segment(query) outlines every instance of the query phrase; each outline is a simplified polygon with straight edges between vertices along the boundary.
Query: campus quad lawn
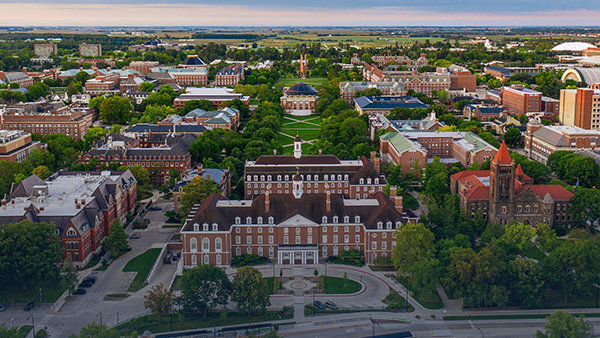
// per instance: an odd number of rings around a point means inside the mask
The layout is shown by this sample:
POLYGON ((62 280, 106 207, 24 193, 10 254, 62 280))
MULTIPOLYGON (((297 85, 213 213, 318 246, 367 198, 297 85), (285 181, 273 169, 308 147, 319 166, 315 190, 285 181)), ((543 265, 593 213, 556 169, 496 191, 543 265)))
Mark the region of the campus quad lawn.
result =
POLYGON ((348 279, 344 280, 344 278, 337 277, 333 277, 327 276, 329 277, 325 277, 325 294, 349 294, 357 292, 361 290, 361 284, 353 280, 348 279))
MULTIPOLYGON (((278 312, 268 312, 262 315, 249 317, 244 315, 242 316, 235 312, 230 312, 226 318, 222 318, 218 312, 210 312, 205 320, 201 315, 192 315, 180 316, 176 314, 172 317, 172 325, 173 331, 197 329, 209 327, 227 326, 231 325, 279 320, 292 318, 293 316, 290 312, 283 315, 278 312)), ((159 324, 155 315, 150 314, 135 318, 115 327, 121 335, 130 335, 131 333, 140 334, 147 330, 153 333, 167 332, 171 331, 171 323, 169 315, 164 315, 159 324)))
POLYGON ((31 302, 40 303, 40 287, 42 290, 42 303, 53 303, 63 294, 66 289, 67 288, 62 286, 59 280, 55 280, 53 281, 45 281, 39 282, 29 288, 24 289, 19 285, 0 285, 0 303, 26 303, 31 302))
POLYGON ((304 79, 300 78, 281 78, 275 83, 275 87, 289 87, 297 83, 306 83, 314 87, 328 82, 328 79, 323 77, 317 77, 313 78, 308 78, 304 79))
POLYGON ((145 280, 147 277, 161 250, 160 248, 152 248, 130 260, 123 269, 124 272, 137 272, 137 273, 128 290, 128 291, 135 292, 139 290, 145 286, 145 280))

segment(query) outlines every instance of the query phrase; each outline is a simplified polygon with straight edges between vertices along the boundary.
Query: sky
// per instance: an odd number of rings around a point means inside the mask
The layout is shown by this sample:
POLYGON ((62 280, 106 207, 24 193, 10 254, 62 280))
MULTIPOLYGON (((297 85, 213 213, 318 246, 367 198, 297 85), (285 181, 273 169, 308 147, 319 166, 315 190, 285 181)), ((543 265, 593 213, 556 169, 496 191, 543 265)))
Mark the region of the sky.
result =
POLYGON ((600 0, 407 0, 206 0, 91 0, 87 1, 75 0, 0 0, 0 26, 600 26, 600 0))

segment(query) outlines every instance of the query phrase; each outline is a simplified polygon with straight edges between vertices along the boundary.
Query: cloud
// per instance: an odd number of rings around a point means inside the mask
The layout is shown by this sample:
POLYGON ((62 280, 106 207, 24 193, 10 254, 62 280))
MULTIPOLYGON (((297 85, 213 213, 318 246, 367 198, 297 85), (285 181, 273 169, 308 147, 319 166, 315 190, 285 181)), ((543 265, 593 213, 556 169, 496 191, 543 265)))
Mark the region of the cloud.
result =
POLYGON ((139 4, 89 3, 83 4, 61 3, 0 3, 0 12, 3 18, 1 25, 16 26, 474 26, 487 26, 538 25, 543 26, 598 25, 600 10, 534 11, 514 13, 492 12, 465 12, 457 13, 422 9, 406 8, 396 6, 356 8, 308 8, 258 7, 238 5, 194 4, 139 4))

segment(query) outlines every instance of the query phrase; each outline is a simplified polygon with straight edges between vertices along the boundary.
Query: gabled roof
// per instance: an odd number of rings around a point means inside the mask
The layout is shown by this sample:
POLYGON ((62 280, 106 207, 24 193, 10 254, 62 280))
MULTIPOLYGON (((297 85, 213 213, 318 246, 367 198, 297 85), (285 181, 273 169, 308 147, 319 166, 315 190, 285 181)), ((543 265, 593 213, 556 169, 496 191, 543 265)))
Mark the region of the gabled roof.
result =
POLYGON ((495 163, 503 165, 511 165, 512 163, 512 159, 509 152, 507 147, 505 141, 503 141, 497 153, 492 162, 493 163, 495 163))
POLYGON ((561 185, 527 185, 523 187, 530 190, 534 192, 543 198, 548 194, 551 196, 554 201, 566 200, 570 200, 574 195, 574 194, 561 185))

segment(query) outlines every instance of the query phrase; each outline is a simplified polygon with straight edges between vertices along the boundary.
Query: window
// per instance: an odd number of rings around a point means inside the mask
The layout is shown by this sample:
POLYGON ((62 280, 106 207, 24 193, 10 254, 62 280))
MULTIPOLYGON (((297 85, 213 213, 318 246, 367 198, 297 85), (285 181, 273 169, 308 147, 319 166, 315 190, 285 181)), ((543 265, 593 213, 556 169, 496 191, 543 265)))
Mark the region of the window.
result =
POLYGON ((322 242, 323 244, 327 243, 327 235, 322 235, 322 242))
POLYGON ((308 244, 312 244, 312 236, 307 236, 307 240, 308 244))
POLYGON ((301 242, 301 236, 296 236, 295 239, 295 244, 300 244, 301 242))
POLYGON ((327 232, 327 226, 325 226, 322 228, 322 232, 327 232))
POLYGON ((241 248, 240 247, 236 247, 236 255, 240 255, 241 253, 241 248))
MULTIPOLYGON (((199 231, 199 224, 195 223, 193 226, 194 230, 195 231, 199 231)), ((66 233, 69 234, 69 232, 66 233)))
POLYGON ((360 242, 360 235, 355 235, 355 242, 358 243, 360 242))
POLYGON ((323 216, 322 219, 322 223, 325 224, 327 223, 327 216, 323 216))
POLYGON ((284 244, 289 244, 289 237, 288 236, 284 236, 284 244))
POLYGON ((344 223, 349 223, 349 216, 344 216, 344 223))
POLYGON ((257 224, 263 224, 263 218, 262 217, 258 217, 257 220, 257 224))
POLYGON ((383 222, 378 222, 377 225, 377 229, 379 230, 383 229, 383 222))
POLYGON ((344 243, 349 243, 349 235, 344 235, 344 243))
POLYGON ((345 226, 344 228, 344 232, 349 232, 349 226, 345 226))
POLYGON ((355 216, 355 223, 360 223, 360 216, 356 215, 358 216, 355 216))
POLYGON ((216 255, 216 265, 220 265, 222 264, 221 255, 216 255))
POLYGON ((208 255, 204 255, 204 264, 209 264, 209 257, 208 255))
POLYGON ((209 229, 209 225, 206 223, 204 223, 203 226, 203 231, 208 231, 209 229))
POLYGON ((288 234, 289 230, 290 229, 286 227, 285 229, 284 227, 284 234, 288 234))
POLYGON ((240 217, 236 217, 235 220, 235 224, 241 224, 241 218, 240 217))
POLYGON ((372 249, 375 250, 377 249, 377 241, 372 241, 372 249))
POLYGON ((273 257, 274 255, 274 247, 270 246, 272 247, 269 247, 269 257, 273 257))
POLYGON ((358 226, 355 226, 355 232, 359 232, 360 230, 360 226, 356 225, 358 226))
POLYGON ((190 241, 190 251, 193 252, 197 252, 197 239, 195 238, 191 238, 190 241))
MULTIPOLYGON (((333 216, 333 223, 338 223, 338 216, 333 216)), ((336 231, 338 230, 333 230, 336 231)))
POLYGON ((387 242, 383 241, 381 244, 381 248, 382 250, 386 250, 387 248, 387 242))
POLYGON ((274 228, 273 227, 269 227, 269 233, 273 233, 274 232, 274 228))
POLYGON ((271 215, 268 219, 268 223, 270 224, 274 224, 274 219, 271 215))
POLYGON ((251 217, 247 217, 246 220, 246 224, 252 224, 252 218, 251 217))
POLYGON ((300 234, 300 229, 301 231, 300 227, 296 227, 295 230, 296 234, 300 234))
POLYGON ((252 236, 247 236, 246 244, 252 244, 252 236))
POLYGON ((338 243, 338 235, 333 235, 333 243, 338 243))
POLYGON ((240 227, 236 227, 236 233, 241 233, 241 228, 240 227))
POLYGON ((328 247, 324 246, 322 248, 322 256, 327 256, 327 248, 328 247))
POLYGON ((338 248, 339 247, 335 246, 333 248, 333 255, 336 256, 338 255, 338 248))
POLYGON ((387 238, 387 232, 383 232, 382 234, 382 238, 387 238))
POLYGON ((269 243, 272 244, 274 243, 274 236, 269 236, 269 243))
POLYGON ((196 265, 197 263, 197 259, 196 255, 191 255, 191 263, 192 265, 196 265))
POLYGON ((307 229, 308 234, 312 234, 312 229, 313 228, 309 227, 307 229))
POLYGON ((252 253, 252 247, 247 247, 247 253, 250 254, 252 253))
POLYGON ((205 252, 209 251, 210 249, 210 242, 209 238, 203 238, 202 243, 202 251, 205 252))
POLYGON ((212 226, 212 230, 214 231, 218 231, 218 225, 215 223, 213 223, 212 226))
POLYGON ((258 238, 258 244, 263 244, 263 238, 264 237, 260 236, 258 238))
POLYGON ((222 251, 222 239, 219 237, 218 236, 215 240, 215 250, 218 252, 222 251))

